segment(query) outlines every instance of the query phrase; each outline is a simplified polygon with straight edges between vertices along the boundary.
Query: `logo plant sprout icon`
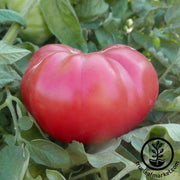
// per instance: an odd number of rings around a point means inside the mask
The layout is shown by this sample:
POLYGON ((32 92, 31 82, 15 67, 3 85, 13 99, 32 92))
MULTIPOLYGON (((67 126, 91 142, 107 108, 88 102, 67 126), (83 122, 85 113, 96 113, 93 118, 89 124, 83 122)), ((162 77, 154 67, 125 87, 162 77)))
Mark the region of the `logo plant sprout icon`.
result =
POLYGON ((156 143, 152 143, 152 158, 155 158, 153 159, 149 159, 150 164, 155 167, 161 167, 165 162, 165 160, 160 159, 164 156, 163 155, 164 150, 162 146, 164 145, 158 141, 154 142, 156 143))
POLYGON ((152 138, 145 142, 146 143, 142 146, 141 153, 141 158, 143 162, 149 169, 154 170, 162 170, 168 167, 171 163, 173 161, 174 153, 173 149, 171 145, 166 139, 160 138, 152 138))

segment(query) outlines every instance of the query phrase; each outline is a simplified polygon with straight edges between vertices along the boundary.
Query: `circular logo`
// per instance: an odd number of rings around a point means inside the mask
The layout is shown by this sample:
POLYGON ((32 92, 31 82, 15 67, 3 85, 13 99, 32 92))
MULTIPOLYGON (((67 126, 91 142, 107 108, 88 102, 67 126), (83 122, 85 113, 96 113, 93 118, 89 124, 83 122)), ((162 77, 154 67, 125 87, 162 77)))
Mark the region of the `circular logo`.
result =
POLYGON ((153 138, 149 140, 143 145, 141 152, 141 157, 143 162, 149 169, 156 170, 162 170, 168 167, 171 163, 173 161, 174 153, 173 149, 170 143, 166 140, 162 138, 153 138))

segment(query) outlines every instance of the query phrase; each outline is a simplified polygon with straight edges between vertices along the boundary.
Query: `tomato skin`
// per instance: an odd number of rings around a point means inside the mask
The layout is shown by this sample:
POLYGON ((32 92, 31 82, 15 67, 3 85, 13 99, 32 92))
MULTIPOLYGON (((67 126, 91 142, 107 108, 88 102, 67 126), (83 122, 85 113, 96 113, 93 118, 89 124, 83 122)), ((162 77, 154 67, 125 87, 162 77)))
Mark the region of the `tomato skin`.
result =
MULTIPOLYGON (((37 44, 41 44, 48 40, 51 35, 51 34, 47 26, 42 13, 39 6, 40 1, 38 0, 37 0, 35 5, 34 6, 34 7, 26 19, 27 27, 21 31, 20 35, 21 37, 24 41, 28 41, 37 44)), ((15 11, 20 12, 25 4, 27 0, 2 0, 0 7, 1 8, 6 8, 11 9, 15 11)))
POLYGON ((152 65, 142 54, 128 46, 122 45, 113 45, 106 48, 99 52, 84 54, 80 51, 65 45, 47 45, 39 49, 32 58, 23 78, 21 89, 23 101, 30 112, 35 118, 42 129, 51 136, 58 140, 65 142, 71 142, 73 139, 87 144, 103 142, 126 133, 140 124, 150 111, 155 103, 158 93, 158 77, 152 65))

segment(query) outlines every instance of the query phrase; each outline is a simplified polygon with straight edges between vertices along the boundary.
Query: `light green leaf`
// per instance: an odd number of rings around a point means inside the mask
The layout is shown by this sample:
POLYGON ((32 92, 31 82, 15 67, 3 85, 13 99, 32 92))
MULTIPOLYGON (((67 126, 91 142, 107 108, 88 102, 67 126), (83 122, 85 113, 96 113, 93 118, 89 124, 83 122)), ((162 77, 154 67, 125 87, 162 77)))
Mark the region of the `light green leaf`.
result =
POLYGON ((92 166, 96 168, 100 168, 108 164, 115 163, 124 162, 122 163, 127 164, 131 162, 127 159, 123 157, 116 152, 115 151, 119 145, 120 144, 120 140, 118 139, 114 139, 110 141, 103 144, 96 145, 92 146, 89 147, 89 151, 88 153, 86 152, 82 143, 79 143, 75 141, 71 144, 68 146, 67 151, 68 151, 70 156, 71 156, 71 165, 78 165, 83 164, 88 161, 92 166))
POLYGON ((29 154, 26 148, 22 146, 18 146, 13 145, 9 146, 5 146, 1 151, 0 154, 0 179, 3 180, 23 180, 23 178, 28 167, 29 159, 29 154))
POLYGON ((9 135, 5 135, 4 137, 4 141, 9 145, 14 145, 16 141, 15 136, 11 135, 7 134, 9 135))
POLYGON ((106 143, 98 145, 95 145, 89 149, 95 153, 86 153, 87 158, 89 162, 93 167, 100 168, 108 164, 113 163, 123 162, 123 163, 127 164, 129 161, 120 155, 116 152, 115 151, 118 147, 119 146, 121 141, 118 139, 112 139, 112 140, 106 143))
POLYGON ((159 111, 165 111, 180 112, 180 89, 175 90, 171 89, 170 89, 163 91, 158 97, 158 99, 154 107, 154 109, 158 110, 159 111))
POLYGON ((88 153, 86 154, 89 162, 92 166, 96 168, 100 168, 104 167, 104 166, 109 164, 122 162, 127 165, 128 165, 130 161, 125 158, 119 154, 114 151, 109 151, 105 152, 100 152, 93 154, 88 154, 88 153))
POLYGON ((26 26, 26 22, 24 18, 25 17, 20 16, 22 15, 12 10, 2 9, 0 9, 0 23, 11 22, 15 22, 20 24, 24 26, 24 27, 26 26))
POLYGON ((45 19, 48 26, 50 30, 57 38, 61 43, 66 44, 75 48, 76 48, 80 49, 87 53, 87 46, 86 42, 83 37, 81 28, 77 17, 75 12, 70 3, 69 0, 63 1, 65 0, 41 0, 40 6, 45 19))
POLYGON ((178 44, 172 41, 173 40, 159 39, 140 33, 141 32, 134 32, 132 35, 133 39, 142 47, 151 53, 164 67, 168 68, 169 66, 171 67, 170 71, 174 74, 176 75, 179 74, 180 70, 180 60, 179 55, 180 53, 178 44), (171 64, 173 64, 172 68, 171 65, 171 64))
POLYGON ((31 119, 27 116, 22 116, 24 117, 19 118, 18 122, 19 126, 21 129, 22 130, 28 130, 32 127, 33 123, 31 119))
POLYGON ((83 164, 87 162, 86 152, 85 152, 83 144, 76 141, 74 141, 70 144, 69 144, 67 149, 66 149, 69 154, 71 162, 71 166, 77 166, 83 164))
POLYGON ((21 78, 10 66, 6 65, 0 65, 0 88, 2 88, 6 86, 6 85, 11 83, 15 85, 19 86, 21 79, 21 78))
POLYGON ((46 171, 46 175, 48 178, 48 180, 66 180, 64 176, 59 172, 55 170, 51 170, 47 169, 46 171))
POLYGON ((38 140, 32 140, 29 145, 30 153, 31 153, 31 157, 36 163, 40 164, 53 168, 64 168, 69 165, 70 162, 68 153, 62 148, 59 146, 55 144, 50 141, 41 139, 36 139, 38 140))
POLYGON ((180 112, 180 89, 172 90, 174 89, 170 89, 163 91, 158 97, 158 99, 155 105, 154 109, 158 110, 159 111, 167 111, 180 112))
POLYGON ((146 139, 148 135, 151 131, 151 130, 154 131, 153 129, 157 128, 156 129, 156 135, 155 135, 156 137, 158 133, 160 137, 161 136, 166 136, 166 132, 167 132, 170 137, 173 141, 180 141, 180 124, 176 124, 173 123, 169 124, 161 124, 149 126, 146 126, 129 132, 129 133, 122 136, 119 138, 127 142, 132 144, 133 147, 139 151, 141 151, 141 149, 146 140, 146 139), (162 127, 165 130, 165 131, 162 131, 162 127))
POLYGON ((15 46, 8 45, 2 41, 0 41, 0 65, 5 64, 12 64, 17 61, 24 57, 30 53, 31 52, 25 49, 19 48, 18 48, 15 46))

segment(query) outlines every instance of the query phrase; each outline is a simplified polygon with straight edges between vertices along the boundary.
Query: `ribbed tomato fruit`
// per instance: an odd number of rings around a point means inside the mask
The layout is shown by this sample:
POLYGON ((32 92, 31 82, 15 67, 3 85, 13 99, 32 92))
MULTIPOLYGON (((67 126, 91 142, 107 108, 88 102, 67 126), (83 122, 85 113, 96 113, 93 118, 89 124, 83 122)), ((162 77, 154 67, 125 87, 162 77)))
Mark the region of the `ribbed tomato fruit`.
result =
POLYGON ((28 110, 34 117, 42 129, 49 135, 58 140, 65 142, 70 142, 76 140, 85 143, 96 143, 103 142, 112 138, 117 137, 129 131, 134 128, 142 122, 151 110, 156 100, 158 93, 158 78, 154 68, 145 56, 128 46, 115 44, 97 52, 85 54, 78 50, 65 45, 55 45, 47 45, 39 49, 32 58, 23 78, 21 87, 23 100, 28 110))

